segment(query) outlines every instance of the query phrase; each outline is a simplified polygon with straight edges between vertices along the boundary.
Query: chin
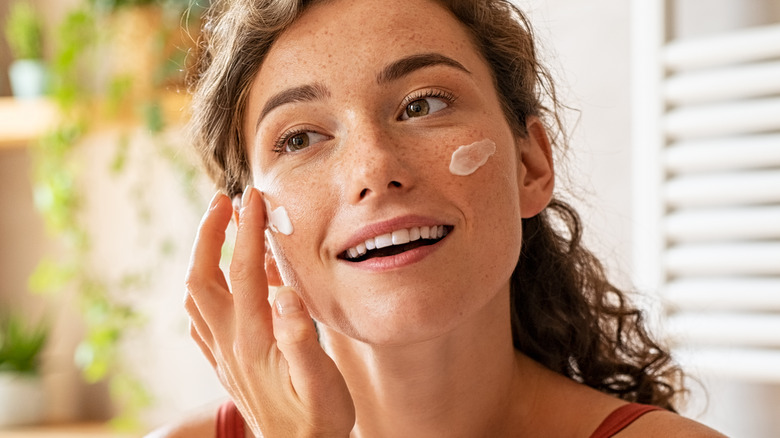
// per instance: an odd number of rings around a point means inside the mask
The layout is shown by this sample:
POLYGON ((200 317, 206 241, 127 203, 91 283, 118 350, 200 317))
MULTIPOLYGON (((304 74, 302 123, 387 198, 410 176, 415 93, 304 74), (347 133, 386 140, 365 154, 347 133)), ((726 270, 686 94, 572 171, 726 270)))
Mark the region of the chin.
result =
POLYGON ((436 291, 432 293, 429 289, 428 293, 417 293, 406 295, 397 293, 388 296, 372 295, 367 299, 361 300, 361 307, 330 312, 324 320, 325 324, 340 333, 351 338, 370 345, 391 347, 418 344, 441 337, 466 324, 492 300, 488 297, 478 297, 454 294, 450 291, 436 291))

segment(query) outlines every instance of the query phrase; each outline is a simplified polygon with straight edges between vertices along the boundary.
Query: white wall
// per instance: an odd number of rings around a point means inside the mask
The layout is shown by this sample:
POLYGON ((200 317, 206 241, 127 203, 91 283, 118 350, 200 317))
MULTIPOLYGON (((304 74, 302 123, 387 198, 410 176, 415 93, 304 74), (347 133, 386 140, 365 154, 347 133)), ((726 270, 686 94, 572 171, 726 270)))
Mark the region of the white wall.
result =
POLYGON ((541 45, 542 56, 558 80, 557 84, 563 103, 575 109, 567 114, 568 128, 572 135, 570 149, 563 162, 558 164, 559 188, 570 194, 586 225, 585 238, 592 250, 605 260, 610 271, 620 284, 628 284, 629 255, 631 251, 630 121, 629 70, 629 1, 618 0, 517 0, 517 4, 529 14, 541 45))

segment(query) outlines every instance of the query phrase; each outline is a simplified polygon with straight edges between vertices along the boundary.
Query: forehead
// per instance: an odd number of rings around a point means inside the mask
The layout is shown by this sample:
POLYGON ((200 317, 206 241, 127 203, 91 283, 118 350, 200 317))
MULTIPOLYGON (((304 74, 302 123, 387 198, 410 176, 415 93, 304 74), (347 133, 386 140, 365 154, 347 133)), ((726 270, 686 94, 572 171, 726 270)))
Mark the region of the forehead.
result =
POLYGON ((396 59, 416 53, 440 53, 454 58, 464 64, 472 64, 481 62, 467 30, 450 12, 438 3, 430 0, 338 0, 318 3, 311 7, 288 28, 274 43, 259 70, 258 79, 262 78, 264 89, 274 84, 281 86, 297 84, 306 76, 309 82, 331 82, 344 76, 355 80, 360 75, 375 76, 377 69, 396 59))

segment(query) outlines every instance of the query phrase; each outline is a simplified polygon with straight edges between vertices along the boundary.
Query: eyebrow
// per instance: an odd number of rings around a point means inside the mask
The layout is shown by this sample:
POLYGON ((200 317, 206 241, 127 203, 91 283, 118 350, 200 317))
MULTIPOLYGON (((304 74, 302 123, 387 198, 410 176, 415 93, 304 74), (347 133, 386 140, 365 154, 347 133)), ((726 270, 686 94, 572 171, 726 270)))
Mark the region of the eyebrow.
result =
POLYGON ((472 73, 460 63, 452 58, 436 53, 424 53, 409 56, 395 61, 384 68, 377 76, 377 83, 384 84, 397 80, 420 69, 432 66, 443 65, 458 69, 466 73, 471 74, 472 73))
MULTIPOLYGON (((402 58, 393 62, 384 68, 377 76, 377 83, 381 85, 397 80, 418 70, 428 67, 439 65, 449 66, 470 74, 472 73, 460 63, 452 58, 436 53, 423 53, 402 58)), ((331 95, 326 86, 321 83, 316 83, 299 86, 284 90, 272 96, 264 106, 257 120, 256 127, 260 125, 261 121, 273 110, 283 105, 291 103, 323 100, 331 95)))
POLYGON ((266 117, 266 115, 276 108, 286 104, 298 102, 305 102, 323 100, 331 95, 328 90, 322 83, 316 83, 299 86, 284 90, 272 96, 267 102, 263 108, 257 120, 256 126, 259 126, 260 122, 266 117))

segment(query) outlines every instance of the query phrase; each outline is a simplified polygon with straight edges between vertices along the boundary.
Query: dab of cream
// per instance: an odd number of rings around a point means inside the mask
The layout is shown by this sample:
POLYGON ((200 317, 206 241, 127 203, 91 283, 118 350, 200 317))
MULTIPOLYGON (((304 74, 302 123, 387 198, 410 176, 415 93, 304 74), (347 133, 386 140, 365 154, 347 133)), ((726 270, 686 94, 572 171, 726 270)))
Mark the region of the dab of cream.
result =
POLYGON ((468 145, 461 146, 453 152, 449 168, 450 172, 455 175, 464 176, 469 175, 473 173, 487 162, 488 158, 494 154, 496 150, 496 144, 492 141, 488 139, 484 139, 468 145))
POLYGON ((293 227, 286 210, 283 206, 277 208, 272 210, 270 203, 265 199, 267 222, 267 226, 274 232, 279 232, 285 235, 290 235, 293 231, 293 227))

